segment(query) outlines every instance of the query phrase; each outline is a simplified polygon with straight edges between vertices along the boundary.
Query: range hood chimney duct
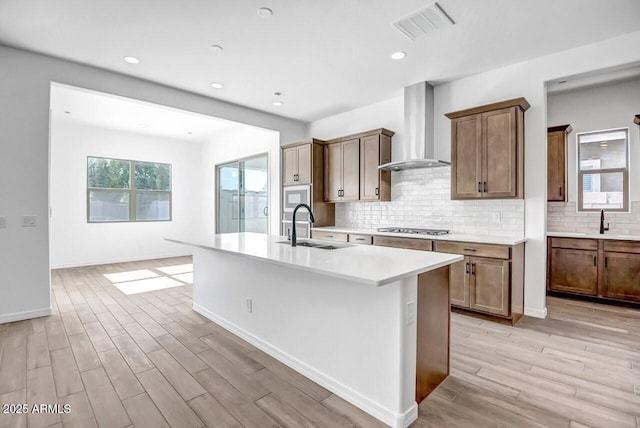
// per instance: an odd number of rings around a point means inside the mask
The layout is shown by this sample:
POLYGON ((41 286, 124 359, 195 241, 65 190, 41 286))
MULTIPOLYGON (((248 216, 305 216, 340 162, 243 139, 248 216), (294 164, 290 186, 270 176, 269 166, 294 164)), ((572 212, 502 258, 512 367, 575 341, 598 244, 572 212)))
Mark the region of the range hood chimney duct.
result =
POLYGON ((445 166, 449 166, 450 162, 443 161, 435 159, 434 122, 434 100, 433 87, 426 82, 420 82, 404 88, 404 111, 405 131, 403 143, 394 147, 394 161, 380 166, 379 169, 398 171, 406 169, 423 168, 431 168, 445 166))

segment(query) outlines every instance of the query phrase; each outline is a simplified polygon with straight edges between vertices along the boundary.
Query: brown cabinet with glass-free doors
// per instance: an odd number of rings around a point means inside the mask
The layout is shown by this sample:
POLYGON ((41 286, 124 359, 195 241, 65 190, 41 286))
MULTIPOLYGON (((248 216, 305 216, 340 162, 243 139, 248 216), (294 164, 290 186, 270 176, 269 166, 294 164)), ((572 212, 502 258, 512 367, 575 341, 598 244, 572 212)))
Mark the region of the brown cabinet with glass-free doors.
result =
POLYGON ((567 136, 572 130, 571 125, 562 125, 548 128, 547 133, 547 200, 551 202, 567 202, 567 136))
POLYGON ((325 147, 325 201, 329 202, 366 201, 391 201, 390 171, 379 170, 378 166, 391 161, 391 139, 394 132, 381 128, 334 139, 328 141, 325 147))
POLYGON ((478 199, 491 198, 495 199, 524 198, 524 112, 531 106, 524 97, 446 114, 451 120, 451 199, 478 199))

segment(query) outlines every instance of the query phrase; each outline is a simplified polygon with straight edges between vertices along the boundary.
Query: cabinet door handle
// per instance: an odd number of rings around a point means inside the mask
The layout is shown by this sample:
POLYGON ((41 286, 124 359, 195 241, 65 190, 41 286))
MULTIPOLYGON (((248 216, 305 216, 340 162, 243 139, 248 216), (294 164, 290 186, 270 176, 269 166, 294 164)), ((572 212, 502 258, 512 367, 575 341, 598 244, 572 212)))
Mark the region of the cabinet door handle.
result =
POLYGON ((478 193, 482 193, 482 182, 479 181, 478 184, 478 193))
POLYGON ((377 186, 375 189, 375 195, 378 196, 379 194, 379 189, 377 186))
POLYGON ((475 265, 477 264, 473 263, 471 265, 471 275, 475 275, 475 265))
POLYGON ((593 262, 594 266, 597 266, 597 256, 593 256, 593 262))
POLYGON ((326 238, 332 238, 335 236, 331 235, 325 235, 326 238))
POLYGON ((608 259, 609 258, 605 257, 604 264, 605 268, 609 267, 608 266, 608 259))
POLYGON ((464 251, 476 252, 478 250, 471 248, 463 248, 464 251))
POLYGON ((487 182, 485 182, 487 181, 483 182, 483 192, 486 193, 487 191, 487 182))
POLYGON ((559 187, 559 196, 561 196, 562 198, 563 194, 562 187, 559 187))
POLYGON ((363 238, 356 238, 356 241, 365 241, 365 239, 363 238))
POLYGON ((467 263, 469 262, 465 263, 465 273, 468 274, 470 273, 469 267, 469 263, 467 263))

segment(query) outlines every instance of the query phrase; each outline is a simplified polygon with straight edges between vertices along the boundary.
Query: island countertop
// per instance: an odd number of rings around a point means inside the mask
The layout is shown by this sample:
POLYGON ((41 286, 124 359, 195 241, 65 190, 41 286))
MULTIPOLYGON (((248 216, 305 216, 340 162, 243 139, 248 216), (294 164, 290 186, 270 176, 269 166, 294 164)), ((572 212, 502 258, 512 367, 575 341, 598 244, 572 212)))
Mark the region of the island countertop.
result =
MULTIPOLYGON (((281 243, 286 237, 245 232, 216 235, 210 237, 166 238, 167 241, 264 261, 287 266, 293 268, 349 280, 375 286, 382 286, 410 276, 416 275, 463 260, 463 256, 459 255, 385 247, 362 245, 340 244, 343 248, 328 250, 301 246, 293 247, 288 243, 281 243)), ((330 243, 319 241, 326 245, 330 243)))

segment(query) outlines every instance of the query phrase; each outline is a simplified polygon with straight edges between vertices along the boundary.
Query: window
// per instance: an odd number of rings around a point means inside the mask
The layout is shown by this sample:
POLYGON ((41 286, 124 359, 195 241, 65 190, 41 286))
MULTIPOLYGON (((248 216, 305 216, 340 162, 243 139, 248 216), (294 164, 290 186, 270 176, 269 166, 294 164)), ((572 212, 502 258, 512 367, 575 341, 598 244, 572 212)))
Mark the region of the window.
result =
POLYGON ((628 146, 628 128, 577 134, 578 144, 578 211, 598 211, 602 209, 609 211, 628 211, 628 186, 629 153, 628 146))
POLYGON ((171 185, 171 165, 159 163, 92 157, 87 158, 87 209, 88 223, 144 221, 171 221, 171 202, 172 198, 171 185))

